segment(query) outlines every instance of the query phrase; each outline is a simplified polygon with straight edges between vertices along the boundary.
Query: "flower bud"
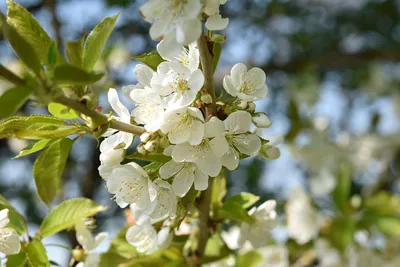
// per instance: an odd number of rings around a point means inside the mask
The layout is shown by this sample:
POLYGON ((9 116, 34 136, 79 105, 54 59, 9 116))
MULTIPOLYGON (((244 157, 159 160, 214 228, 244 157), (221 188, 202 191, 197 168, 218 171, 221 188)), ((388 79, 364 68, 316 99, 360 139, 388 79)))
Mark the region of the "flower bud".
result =
POLYGON ((85 260, 85 254, 83 250, 81 249, 75 249, 73 250, 72 251, 72 256, 75 261, 80 262, 85 260))
POLYGON ((240 100, 236 102, 235 105, 237 109, 243 110, 247 108, 248 104, 246 101, 240 100))
POLYGON ((144 155, 148 153, 147 152, 146 149, 145 149, 143 144, 140 144, 137 148, 137 152, 144 155))
POLYGON ((261 112, 259 113, 255 113, 252 118, 253 123, 259 128, 267 128, 271 126, 271 122, 267 115, 265 113, 261 112))
POLYGON ((210 104, 214 101, 213 100, 210 94, 206 93, 204 94, 202 94, 201 97, 201 101, 206 104, 210 104))
POLYGON ((165 136, 164 136, 159 139, 159 143, 161 148, 165 148, 169 146, 170 144, 168 138, 165 136))
POLYGON ((246 111, 250 112, 251 113, 255 112, 256 106, 254 102, 248 102, 247 105, 246 111))
POLYGON ((159 145, 157 140, 153 140, 148 142, 144 145, 144 149, 149 152, 154 152, 158 149, 158 145, 159 145))
POLYGON ((151 137, 151 133, 147 132, 144 132, 144 133, 140 135, 140 141, 143 143, 145 143, 149 141, 151 137))
POLYGON ((272 160, 276 159, 280 157, 280 152, 279 148, 275 147, 271 147, 271 146, 267 144, 263 146, 262 145, 260 152, 259 151, 260 156, 261 156, 266 159, 271 160, 272 160))
POLYGON ((120 148, 122 149, 111 149, 105 152, 102 152, 100 155, 100 160, 102 165, 109 166, 119 165, 122 160, 123 160, 124 150, 124 149, 120 148))

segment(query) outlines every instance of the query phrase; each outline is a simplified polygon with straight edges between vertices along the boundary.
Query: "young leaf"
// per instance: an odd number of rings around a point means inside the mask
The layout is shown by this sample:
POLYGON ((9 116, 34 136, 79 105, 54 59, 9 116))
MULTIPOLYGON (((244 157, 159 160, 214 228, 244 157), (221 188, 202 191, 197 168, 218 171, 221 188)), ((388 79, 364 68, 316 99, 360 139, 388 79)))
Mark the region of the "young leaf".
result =
POLYGON ((384 233, 389 236, 395 236, 399 237, 400 235, 400 218, 390 217, 379 217, 376 222, 376 225, 380 231, 384 233))
POLYGON ((241 203, 233 201, 232 201, 224 203, 222 208, 218 210, 218 216, 242 222, 251 223, 252 223, 252 219, 245 209, 242 207, 241 203))
POLYGON ((66 44, 66 55, 69 63, 79 67, 82 67, 83 53, 83 37, 81 40, 77 41, 67 41, 66 44))
POLYGON ((75 110, 68 108, 68 107, 58 103, 51 102, 48 106, 48 111, 54 116, 63 119, 71 120, 79 118, 79 116, 75 110))
POLYGON ((51 66, 55 65, 57 61, 57 48, 55 42, 52 42, 49 47, 47 57, 48 64, 51 66))
POLYGON ((335 189, 333 193, 333 198, 336 205, 339 210, 344 213, 346 212, 348 205, 348 200, 350 196, 351 182, 350 171, 348 166, 343 165, 340 169, 339 175, 337 180, 337 184, 335 189))
POLYGON ((8 90, 0 96, 0 120, 13 115, 22 107, 27 100, 32 91, 30 88, 26 87, 16 87, 8 90))
POLYGON ((4 35, 16 53, 23 63, 29 68, 37 74, 42 70, 42 66, 40 62, 39 58, 36 53, 32 46, 22 37, 18 33, 12 26, 7 23, 4 16, 0 12, 0 23, 2 24, 3 30, 4 35))
POLYGON ((6 267, 22 267, 26 266, 27 256, 25 251, 21 251, 17 254, 11 255, 7 255, 7 258, 6 267))
MULTIPOLYGON (((48 56, 49 50, 53 42, 34 17, 24 7, 17 3, 13 1, 7 0, 7 21, 9 25, 13 26, 22 38, 23 38, 32 46, 39 58, 42 63, 52 65, 50 61, 48 56)), ((54 61, 60 63, 64 61, 60 53, 54 44, 54 61)))
POLYGON ((77 222, 87 217, 93 216, 98 213, 106 210, 107 207, 99 205, 90 199, 82 198, 68 200, 63 202, 52 210, 48 216, 43 220, 39 230, 40 234, 43 238, 54 234, 71 227, 77 222))
POLYGON ((158 52, 149 52, 151 53, 146 53, 139 56, 135 56, 134 59, 138 60, 152 68, 154 70, 156 70, 159 64, 165 60, 160 56, 158 52))
POLYGON ((18 155, 14 157, 15 159, 18 158, 32 154, 41 150, 45 148, 55 141, 51 139, 43 139, 36 142, 32 143, 23 149, 18 155))
POLYGON ((98 73, 88 72, 76 66, 69 64, 58 65, 54 70, 54 80, 57 84, 62 85, 86 85, 91 84, 99 80, 103 77, 104 73, 98 73))
POLYGON ((149 155, 144 155, 137 152, 134 153, 126 156, 124 157, 127 159, 132 159, 145 161, 154 162, 165 163, 171 160, 171 157, 166 156, 161 153, 156 153, 149 155))
POLYGON ((236 259, 236 262, 235 267, 254 267, 259 266, 259 263, 262 259, 262 257, 258 252, 254 251, 250 251, 240 255, 238 255, 236 259))
POLYGON ((219 233, 215 233, 215 234, 211 236, 208 240, 205 250, 205 259, 204 263, 209 262, 211 262, 225 257, 229 255, 230 251, 221 237, 219 233))
POLYGON ((30 266, 35 267, 50 267, 50 264, 47 256, 46 251, 40 239, 39 238, 35 238, 27 245, 26 250, 26 252, 27 258, 30 264, 30 266))
POLYGON ((27 225, 25 220, 11 205, 1 194, 0 197, 0 210, 8 208, 9 212, 9 215, 10 223, 6 226, 12 228, 20 235, 24 235, 27 231, 27 225))
POLYGON ((224 44, 215 42, 213 45, 213 51, 212 49, 213 55, 213 70, 215 71, 218 65, 222 50, 222 47, 223 45, 224 44))
POLYGON ((63 170, 73 143, 71 139, 66 138, 64 139, 60 139, 52 143, 38 158, 35 162, 33 169, 33 173, 38 193, 42 201, 48 205, 51 204, 59 188, 60 183, 63 170))
POLYGON ((258 201, 261 198, 257 196, 250 193, 242 192, 242 193, 232 196, 226 200, 225 205, 230 204, 230 202, 234 202, 238 204, 243 208, 246 209, 250 207, 258 201))
POLYGON ((113 30, 116 22, 118 18, 119 14, 103 19, 89 34, 84 45, 83 54, 83 68, 88 71, 92 70, 95 64, 100 57, 101 53, 103 50, 111 33, 113 30))

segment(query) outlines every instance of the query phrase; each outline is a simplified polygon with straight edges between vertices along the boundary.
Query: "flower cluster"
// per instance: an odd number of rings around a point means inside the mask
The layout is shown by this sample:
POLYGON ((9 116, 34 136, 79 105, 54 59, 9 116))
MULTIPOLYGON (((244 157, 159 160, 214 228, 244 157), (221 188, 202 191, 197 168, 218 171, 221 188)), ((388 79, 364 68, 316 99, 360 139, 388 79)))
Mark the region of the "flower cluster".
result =
MULTIPOLYGON (((14 254, 18 254, 21 248, 21 245, 18 234, 13 229, 5 227, 9 224, 10 220, 8 214, 9 214, 9 210, 8 209, 4 209, 0 211, 0 252, 5 254, 7 255, 14 254)), ((0 264, 2 267, 1 263, 1 259, 0 264)))

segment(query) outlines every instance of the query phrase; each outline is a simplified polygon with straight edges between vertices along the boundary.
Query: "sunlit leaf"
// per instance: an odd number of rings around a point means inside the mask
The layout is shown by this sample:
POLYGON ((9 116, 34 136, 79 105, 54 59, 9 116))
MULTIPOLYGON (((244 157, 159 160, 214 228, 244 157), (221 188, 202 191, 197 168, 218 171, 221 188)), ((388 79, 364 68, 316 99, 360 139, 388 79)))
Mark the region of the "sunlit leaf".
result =
POLYGON ((138 60, 145 64, 154 70, 156 70, 159 64, 165 60, 157 53, 159 52, 149 52, 151 53, 146 53, 139 56, 135 56, 134 59, 138 60))
POLYGON ((58 103, 51 102, 48 106, 48 111, 54 116, 59 118, 64 119, 70 120, 79 118, 79 117, 78 113, 74 110, 69 108, 68 107, 58 103))
POLYGON ((9 212, 8 217, 9 215, 10 223, 6 226, 12 228, 20 235, 24 235, 27 231, 27 224, 25 220, 11 205, 1 194, 0 197, 0 210, 8 208, 9 212))
POLYGON ((32 143, 26 147, 16 156, 13 158, 18 158, 32 154, 39 151, 43 149, 52 143, 55 140, 47 139, 43 139, 36 142, 32 143))
POLYGON ((133 153, 133 154, 125 156, 126 159, 130 159, 141 160, 145 161, 154 162, 165 163, 171 160, 171 157, 165 156, 164 154, 160 153, 154 153, 146 155, 141 154, 137 152, 133 153))
POLYGON ((25 251, 21 251, 17 254, 11 255, 7 255, 7 258, 6 267, 21 267, 26 266, 27 258, 26 252, 25 251))
POLYGON ((235 267, 257 267, 262 259, 262 257, 258 252, 254 251, 250 251, 243 254, 237 256, 236 261, 235 267))
POLYGON ((30 88, 24 87, 16 87, 11 89, 10 89, 3 93, 0 97, 0 120, 14 115, 24 104, 27 100, 32 91, 30 88))
POLYGON ((234 202, 240 205, 241 205, 242 208, 246 209, 250 207, 258 201, 261 198, 257 196, 250 193, 244 192, 240 193, 240 194, 229 197, 226 201, 224 205, 229 205, 230 202, 234 202))
POLYGON ((31 241, 30 241, 26 248, 26 253, 30 266, 35 267, 50 267, 50 263, 47 256, 46 251, 40 239, 39 238, 35 238, 31 241))

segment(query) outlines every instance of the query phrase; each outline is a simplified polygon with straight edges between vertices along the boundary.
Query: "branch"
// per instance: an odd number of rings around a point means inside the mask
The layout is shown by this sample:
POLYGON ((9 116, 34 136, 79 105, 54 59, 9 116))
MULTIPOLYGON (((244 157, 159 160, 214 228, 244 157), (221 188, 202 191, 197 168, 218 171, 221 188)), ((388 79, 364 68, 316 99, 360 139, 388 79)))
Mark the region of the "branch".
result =
MULTIPOLYGON (((85 115, 90 117, 95 120, 99 123, 104 124, 108 123, 108 117, 100 113, 95 111, 88 108, 84 105, 78 102, 64 96, 60 96, 52 100, 55 102, 62 104, 71 108, 85 115)), ((133 125, 118 121, 110 121, 110 127, 117 130, 139 135, 145 132, 144 128, 139 126, 133 125)))
POLYGON ((205 80, 204 83, 204 87, 211 96, 213 100, 212 103, 206 106, 206 118, 216 115, 216 100, 215 102, 216 97, 215 93, 213 77, 213 60, 212 55, 209 50, 207 41, 205 36, 201 35, 197 42, 197 44, 200 54, 201 65, 205 80))

